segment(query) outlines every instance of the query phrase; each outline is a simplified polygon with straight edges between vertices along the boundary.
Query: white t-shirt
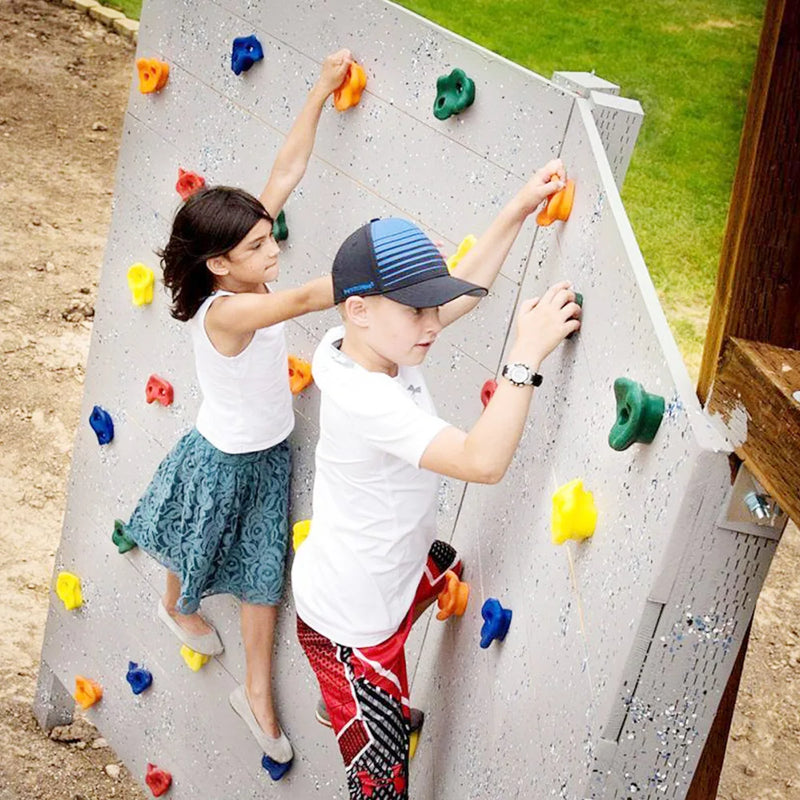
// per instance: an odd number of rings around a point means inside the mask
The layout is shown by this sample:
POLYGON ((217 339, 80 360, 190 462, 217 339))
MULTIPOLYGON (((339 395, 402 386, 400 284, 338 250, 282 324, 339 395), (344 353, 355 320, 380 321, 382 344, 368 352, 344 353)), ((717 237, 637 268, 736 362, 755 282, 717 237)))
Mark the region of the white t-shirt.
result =
POLYGON ((243 351, 232 357, 221 355, 211 343, 205 328, 205 316, 214 299, 232 292, 218 291, 205 300, 189 323, 194 350, 197 377, 203 396, 196 422, 197 430, 217 449, 227 453, 242 453, 268 449, 287 438, 294 426, 294 416, 288 374, 288 359, 283 322, 257 330, 243 351))
POLYGON ((292 586, 297 613, 309 626, 339 644, 358 647, 379 644, 396 631, 412 603, 434 535, 439 475, 418 467, 427 445, 449 424, 437 416, 420 368, 400 366, 396 377, 363 369, 337 348, 344 332, 342 327, 329 330, 315 352, 312 368, 316 385, 321 389, 320 438, 317 446, 311 533, 296 553, 292 573, 292 586))

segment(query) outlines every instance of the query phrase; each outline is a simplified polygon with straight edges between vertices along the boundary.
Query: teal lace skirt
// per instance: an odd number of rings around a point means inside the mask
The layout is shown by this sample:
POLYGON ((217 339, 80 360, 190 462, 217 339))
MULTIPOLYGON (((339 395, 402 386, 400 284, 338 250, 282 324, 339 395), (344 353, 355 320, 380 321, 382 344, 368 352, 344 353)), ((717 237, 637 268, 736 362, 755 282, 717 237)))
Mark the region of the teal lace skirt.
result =
POLYGON ((290 449, 286 441, 267 450, 241 454, 225 454, 214 447, 194 428, 180 440, 162 462, 126 527, 127 532, 138 545, 179 576, 183 586, 177 609, 186 615, 197 610, 202 596, 229 592, 249 604, 278 604, 282 594, 288 534, 288 501, 290 470, 290 449))

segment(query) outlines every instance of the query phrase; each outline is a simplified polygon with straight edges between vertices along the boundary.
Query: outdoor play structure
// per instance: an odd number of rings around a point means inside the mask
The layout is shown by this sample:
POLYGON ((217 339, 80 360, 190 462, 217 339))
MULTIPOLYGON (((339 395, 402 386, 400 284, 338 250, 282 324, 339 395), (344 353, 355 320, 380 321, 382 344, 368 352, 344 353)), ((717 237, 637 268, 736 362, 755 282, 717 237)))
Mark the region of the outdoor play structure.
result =
MULTIPOLYGON (((439 502, 439 534, 462 554, 470 594, 455 584, 435 615, 421 619, 408 645, 413 700, 427 715, 411 770, 411 795, 422 800, 476 798, 685 798, 786 518, 744 469, 733 485, 728 455, 734 445, 702 410, 657 299, 619 196, 642 116, 638 103, 618 96, 618 88, 589 73, 559 73, 548 81, 385 1, 147 0, 117 173, 116 198, 100 286, 83 405, 42 658, 36 710, 45 728, 70 719, 76 698, 138 779, 173 798, 344 797, 344 776, 333 735, 313 719, 319 689, 295 638, 288 592, 276 639, 276 690, 282 723, 296 750, 293 769, 273 784, 249 732, 228 705, 228 694, 245 676, 235 600, 213 597, 202 606, 224 640, 226 653, 205 663, 181 649, 155 616, 164 570, 127 541, 115 519, 127 519, 162 456, 193 421, 199 398, 186 328, 170 318, 154 251, 165 242, 177 204, 202 183, 239 185, 257 194, 326 53, 349 46, 362 68, 324 116, 307 174, 285 208, 281 272, 292 285, 328 270, 340 241, 370 218, 393 215, 413 219, 454 254, 467 235, 478 235, 532 171, 556 154, 566 163, 575 196, 542 212, 542 227, 527 222, 488 298, 442 337, 426 363, 430 386, 442 417, 468 429, 491 396, 518 303, 561 277, 571 279, 583 298, 583 327, 547 360, 522 444, 503 483, 487 487, 446 480, 439 502)), ((319 398, 313 384, 297 388, 291 523, 309 518, 319 398)), ((309 360, 319 336, 338 319, 335 310, 287 325, 290 352, 309 360)), ((296 360, 292 378, 304 383, 306 365, 296 360)), ((390 784, 374 788, 376 798, 393 796, 390 784)))

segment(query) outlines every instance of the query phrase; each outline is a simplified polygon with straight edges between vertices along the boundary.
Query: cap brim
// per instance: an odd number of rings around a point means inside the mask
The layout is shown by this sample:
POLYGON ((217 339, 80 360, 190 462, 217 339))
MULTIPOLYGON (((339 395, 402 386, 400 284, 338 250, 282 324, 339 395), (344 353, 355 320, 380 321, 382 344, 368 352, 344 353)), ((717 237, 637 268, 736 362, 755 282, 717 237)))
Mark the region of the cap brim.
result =
POLYGON ((482 297, 487 294, 488 290, 475 284, 456 278, 450 275, 442 275, 391 291, 382 293, 387 297, 402 304, 419 308, 429 308, 443 305, 463 295, 482 297))

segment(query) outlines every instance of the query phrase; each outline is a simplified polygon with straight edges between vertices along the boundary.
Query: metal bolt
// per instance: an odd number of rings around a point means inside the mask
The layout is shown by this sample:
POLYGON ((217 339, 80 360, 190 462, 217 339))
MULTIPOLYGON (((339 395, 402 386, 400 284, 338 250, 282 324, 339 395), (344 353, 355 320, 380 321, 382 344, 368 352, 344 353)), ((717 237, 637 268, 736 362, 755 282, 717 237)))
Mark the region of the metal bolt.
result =
POLYGON ((758 494, 753 490, 744 496, 743 500, 749 511, 759 520, 768 519, 771 515, 769 499, 767 496, 758 494))

